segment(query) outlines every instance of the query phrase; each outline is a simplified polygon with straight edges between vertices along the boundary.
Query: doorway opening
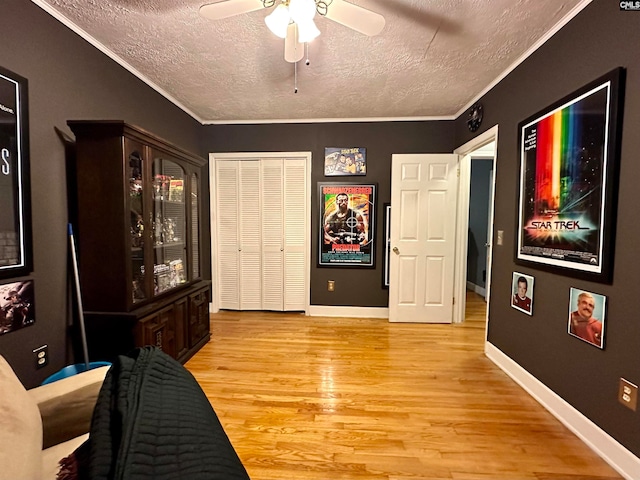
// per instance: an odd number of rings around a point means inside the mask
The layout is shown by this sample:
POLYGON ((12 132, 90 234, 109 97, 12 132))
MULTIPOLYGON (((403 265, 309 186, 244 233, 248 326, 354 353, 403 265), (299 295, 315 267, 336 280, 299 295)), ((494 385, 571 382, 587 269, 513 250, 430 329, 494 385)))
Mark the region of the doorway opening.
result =
POLYGON ((469 229, 469 215, 472 161, 473 158, 487 158, 493 144, 493 159, 491 180, 489 190, 486 247, 486 268, 484 293, 486 300, 485 324, 488 319, 490 304, 491 270, 491 263, 493 243, 493 227, 494 207, 495 177, 497 162, 497 152, 498 126, 497 125, 453 151, 460 156, 460 182, 459 186, 456 229, 456 245, 454 289, 455 299, 453 322, 460 323, 464 321, 465 315, 467 288, 468 249, 469 229))

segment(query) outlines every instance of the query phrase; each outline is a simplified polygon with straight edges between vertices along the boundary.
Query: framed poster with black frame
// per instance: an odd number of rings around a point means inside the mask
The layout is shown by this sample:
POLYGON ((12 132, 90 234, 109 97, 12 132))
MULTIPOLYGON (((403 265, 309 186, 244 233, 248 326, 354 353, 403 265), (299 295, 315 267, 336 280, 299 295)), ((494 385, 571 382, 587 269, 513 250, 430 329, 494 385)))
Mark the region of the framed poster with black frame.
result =
POLYGON ((614 235, 622 111, 624 91, 624 69, 617 68, 525 120, 519 124, 520 182, 515 263, 600 282, 611 282, 614 235))
POLYGON ((318 185, 320 230, 318 266, 348 267, 374 267, 375 223, 376 201, 377 184, 324 183, 319 181, 318 185))
POLYGON ((30 189, 29 160, 27 80, 19 75, 0 67, 0 204, 3 210, 0 220, 0 278, 8 278, 26 275, 32 271, 30 189))

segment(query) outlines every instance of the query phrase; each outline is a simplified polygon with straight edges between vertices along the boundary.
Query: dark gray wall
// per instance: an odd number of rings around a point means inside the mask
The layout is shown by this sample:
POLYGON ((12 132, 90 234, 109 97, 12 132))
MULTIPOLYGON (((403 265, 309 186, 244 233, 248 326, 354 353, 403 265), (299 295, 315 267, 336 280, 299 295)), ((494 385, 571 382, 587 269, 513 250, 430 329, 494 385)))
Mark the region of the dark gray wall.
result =
MULTIPOLYGON (((480 100, 485 114, 483 129, 499 124, 497 152, 495 214, 494 229, 505 231, 504 245, 494 247, 488 340, 634 453, 640 456, 640 413, 629 410, 617 401, 619 378, 623 377, 636 384, 640 384, 640 323, 635 314, 638 295, 638 243, 640 224, 637 219, 640 137, 636 132, 640 122, 640 55, 640 15, 636 12, 620 12, 618 2, 596 0, 480 100), (613 282, 608 284, 590 282, 533 268, 517 266, 514 262, 518 192, 518 123, 561 98, 618 66, 627 67, 627 73, 620 168, 613 282), (608 296, 604 351, 567 334, 569 290, 572 286, 608 296), (535 296, 534 315, 530 317, 510 308, 509 297, 513 270, 525 272, 535 277, 535 296)), ((472 137, 466 127, 464 117, 456 121, 456 144, 463 144, 472 137)))
POLYGON ((319 305, 384 307, 388 306, 388 290, 382 288, 383 203, 390 202, 391 154, 396 153, 432 153, 453 152, 453 121, 432 122, 337 123, 259 125, 205 126, 205 142, 203 148, 210 152, 310 151, 312 152, 311 203, 312 244, 311 273, 311 305, 319 305), (375 259, 375 269, 317 267, 319 231, 317 184, 321 181, 346 181, 356 183, 367 183, 374 182, 378 184, 375 259), (365 147, 367 155, 367 175, 363 177, 323 177, 324 147, 365 147), (335 280, 335 292, 327 292, 327 280, 335 280))
POLYGON ((490 187, 489 180, 493 165, 493 160, 472 158, 471 165, 471 177, 469 199, 469 226, 467 264, 467 281, 484 288, 486 283, 485 277, 486 269, 486 248, 488 224, 490 187))
POLYGON ((67 280, 67 197, 64 147, 54 131, 54 125, 72 135, 65 122, 70 119, 123 119, 198 153, 201 125, 31 2, 27 0, 2 0, 2 46, 0 50, 0 65, 28 79, 33 227, 34 279, 37 323, 31 326, 0 336, 0 353, 7 358, 25 384, 32 386, 74 360, 67 353, 67 325, 71 319, 67 280), (32 349, 44 344, 49 344, 50 365, 36 372, 32 349))

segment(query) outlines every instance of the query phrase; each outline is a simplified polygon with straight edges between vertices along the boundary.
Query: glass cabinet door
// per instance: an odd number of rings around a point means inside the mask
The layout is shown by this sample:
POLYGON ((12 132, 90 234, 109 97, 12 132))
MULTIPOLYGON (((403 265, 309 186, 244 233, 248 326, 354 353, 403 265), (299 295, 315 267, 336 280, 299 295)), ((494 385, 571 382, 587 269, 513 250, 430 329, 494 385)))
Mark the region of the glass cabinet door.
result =
POLYGON ((145 231, 145 216, 143 196, 144 184, 142 146, 128 142, 128 165, 129 193, 128 200, 130 216, 130 248, 132 276, 132 303, 137 303, 147 299, 148 293, 145 271, 145 241, 148 235, 145 231))
POLYGON ((154 249, 154 295, 158 295, 177 287, 188 281, 186 252, 188 248, 186 242, 187 238, 185 190, 185 171, 179 164, 160 154, 154 153, 153 157, 152 176, 153 186, 152 191, 153 205, 152 220, 152 234, 154 249))

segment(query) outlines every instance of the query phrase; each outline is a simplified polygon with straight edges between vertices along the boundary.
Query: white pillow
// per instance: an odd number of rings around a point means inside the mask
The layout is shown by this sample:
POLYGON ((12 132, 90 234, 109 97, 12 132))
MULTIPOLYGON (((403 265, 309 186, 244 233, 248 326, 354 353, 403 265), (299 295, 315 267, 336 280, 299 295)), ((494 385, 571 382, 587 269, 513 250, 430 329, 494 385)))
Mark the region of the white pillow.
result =
POLYGON ((5 359, 0 354, 0 480, 32 480, 41 478, 42 470, 42 423, 38 406, 29 395, 5 359))

